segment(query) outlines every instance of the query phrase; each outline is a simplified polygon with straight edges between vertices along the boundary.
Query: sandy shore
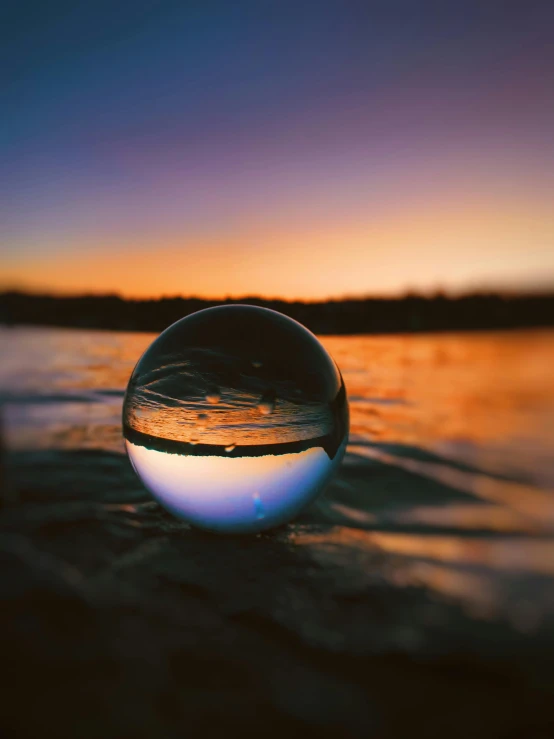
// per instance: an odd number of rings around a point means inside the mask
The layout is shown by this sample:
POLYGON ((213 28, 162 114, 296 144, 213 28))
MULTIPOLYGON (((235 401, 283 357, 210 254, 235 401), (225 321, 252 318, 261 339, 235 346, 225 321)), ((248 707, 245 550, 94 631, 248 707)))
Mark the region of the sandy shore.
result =
MULTIPOLYGON (((228 735, 427 737, 547 737, 554 727, 553 630, 547 617, 537 624, 530 609, 511 622, 502 612, 479 612, 479 604, 433 585, 428 572, 440 573, 429 554, 418 556, 419 579, 409 579, 414 558, 390 549, 385 535, 408 536, 411 526, 351 528, 332 521, 327 503, 311 508, 299 521, 267 534, 248 537, 220 537, 196 532, 172 519, 147 497, 124 456, 94 451, 64 452, 14 452, 8 459, 8 477, 19 496, 2 507, 0 545, 2 568, 1 650, 5 673, 0 723, 5 737, 31 737, 46 734, 61 737, 182 737, 220 731, 228 735)), ((340 507, 348 503, 341 491, 358 476, 379 481, 382 491, 406 484, 406 472, 374 462, 370 477, 351 456, 329 496, 340 507)), ((433 494, 429 484, 413 475, 419 500, 433 494)), ((477 566, 458 568, 460 577, 476 576, 477 566)), ((516 577, 510 590, 522 585, 516 577)))

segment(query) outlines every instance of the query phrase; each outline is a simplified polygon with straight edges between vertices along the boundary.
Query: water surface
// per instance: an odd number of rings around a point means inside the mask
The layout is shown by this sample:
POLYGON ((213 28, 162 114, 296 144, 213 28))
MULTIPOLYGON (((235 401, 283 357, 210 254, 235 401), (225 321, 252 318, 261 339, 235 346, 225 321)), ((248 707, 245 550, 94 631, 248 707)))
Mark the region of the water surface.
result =
MULTIPOLYGON (((497 333, 391 336, 322 337, 322 342, 340 366, 348 391, 351 413, 350 443, 340 473, 321 500, 301 519, 333 525, 320 534, 298 527, 290 534, 298 546, 304 547, 318 564, 357 557, 361 581, 379 576, 393 588, 421 587, 438 598, 459 604, 473 620, 503 619, 525 633, 535 632, 547 624, 554 613, 554 385, 551 380, 554 363, 554 333, 548 330, 497 333), (378 551, 384 557, 365 568, 364 558, 378 551)), ((51 329, 18 328, 0 330, 0 388, 5 445, 15 454, 26 453, 29 460, 74 449, 124 454, 121 426, 121 408, 124 391, 135 362, 155 337, 149 334, 51 329)), ((31 463, 24 473, 38 487, 31 463)))

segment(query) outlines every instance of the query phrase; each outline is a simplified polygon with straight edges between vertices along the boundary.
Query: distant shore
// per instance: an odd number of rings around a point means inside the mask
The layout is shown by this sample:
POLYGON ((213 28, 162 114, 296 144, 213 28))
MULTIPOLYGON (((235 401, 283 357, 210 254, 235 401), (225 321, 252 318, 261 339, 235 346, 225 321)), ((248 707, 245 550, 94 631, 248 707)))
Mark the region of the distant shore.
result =
POLYGON ((202 309, 218 305, 241 303, 270 308, 290 316, 318 334, 356 334, 401 333, 462 330, 498 330, 554 326, 554 293, 511 295, 476 293, 453 297, 437 294, 433 296, 409 295, 397 298, 363 298, 310 302, 271 300, 254 297, 239 299, 215 300, 179 297, 152 299, 126 299, 116 295, 51 296, 11 291, 0 293, 0 324, 9 326, 28 325, 152 332, 159 332, 178 319, 202 309))

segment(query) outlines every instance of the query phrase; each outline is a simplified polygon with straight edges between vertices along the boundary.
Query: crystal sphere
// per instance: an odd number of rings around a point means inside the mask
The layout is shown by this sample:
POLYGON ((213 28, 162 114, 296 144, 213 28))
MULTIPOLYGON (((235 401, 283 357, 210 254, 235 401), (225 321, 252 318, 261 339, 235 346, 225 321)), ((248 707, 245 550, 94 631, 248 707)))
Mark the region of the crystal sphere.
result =
POLYGON ((254 306, 232 305, 206 309, 181 319, 162 332, 138 361, 128 384, 123 407, 123 427, 127 451, 135 471, 158 502, 175 515, 202 529, 226 533, 257 532, 289 521, 318 495, 340 464, 347 442, 349 417, 345 388, 339 369, 316 337, 299 323, 275 311, 254 306))

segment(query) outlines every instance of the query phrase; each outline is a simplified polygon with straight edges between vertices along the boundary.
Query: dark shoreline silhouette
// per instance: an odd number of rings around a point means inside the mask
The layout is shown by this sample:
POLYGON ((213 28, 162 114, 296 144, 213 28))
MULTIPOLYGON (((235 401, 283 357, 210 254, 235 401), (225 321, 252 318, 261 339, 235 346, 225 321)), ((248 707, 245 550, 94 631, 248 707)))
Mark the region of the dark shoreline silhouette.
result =
POLYGON ((153 450, 171 454, 180 454, 190 456, 246 457, 272 456, 296 453, 300 453, 315 447, 321 447, 332 461, 335 457, 339 447, 335 438, 329 435, 324 437, 272 444, 235 445, 231 451, 227 452, 225 446, 199 443, 195 444, 158 437, 141 432, 124 423, 124 437, 133 444, 153 450))
POLYGON ((276 300, 253 297, 238 299, 214 300, 178 297, 153 299, 126 299, 116 295, 89 295, 65 297, 11 291, 0 293, 0 323, 6 325, 28 325, 152 332, 159 332, 180 318, 207 307, 237 303, 262 306, 276 310, 298 321, 317 334, 359 334, 467 330, 496 330, 554 326, 554 293, 511 295, 476 293, 453 297, 437 294, 433 296, 409 295, 396 298, 364 298, 309 302, 276 300))

